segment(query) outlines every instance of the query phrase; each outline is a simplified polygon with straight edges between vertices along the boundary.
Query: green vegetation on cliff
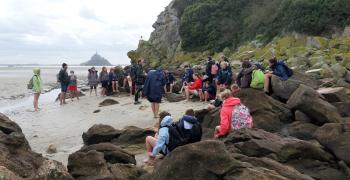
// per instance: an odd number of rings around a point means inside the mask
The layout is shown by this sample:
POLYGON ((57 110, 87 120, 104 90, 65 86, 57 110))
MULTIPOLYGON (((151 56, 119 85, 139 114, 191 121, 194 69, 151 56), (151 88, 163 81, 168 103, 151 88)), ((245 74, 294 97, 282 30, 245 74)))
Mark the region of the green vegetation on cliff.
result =
POLYGON ((189 52, 196 51, 205 51, 218 52, 227 47, 232 48, 236 48, 243 43, 257 38, 263 42, 268 42, 274 37, 286 32, 296 32, 314 36, 319 35, 329 35, 339 29, 343 29, 346 25, 350 24, 350 4, 348 0, 176 0, 173 6, 177 9, 178 14, 181 19, 180 30, 180 34, 182 41, 182 49, 189 52))

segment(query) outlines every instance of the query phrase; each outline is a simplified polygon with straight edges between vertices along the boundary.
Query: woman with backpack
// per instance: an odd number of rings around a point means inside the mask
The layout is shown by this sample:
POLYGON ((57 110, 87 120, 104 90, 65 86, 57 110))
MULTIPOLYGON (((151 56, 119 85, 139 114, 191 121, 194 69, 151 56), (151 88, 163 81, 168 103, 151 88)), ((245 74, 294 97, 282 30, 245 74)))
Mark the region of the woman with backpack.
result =
POLYGON ((40 74, 40 70, 41 69, 37 68, 33 70, 33 74, 34 74, 30 82, 32 86, 32 90, 34 94, 34 101, 33 103, 34 107, 34 111, 38 111, 39 110, 38 103, 39 97, 43 88, 42 85, 42 80, 40 74))
POLYGON ((253 69, 252 65, 249 60, 244 60, 242 64, 242 69, 239 73, 236 80, 237 84, 240 88, 249 88, 252 80, 252 75, 253 69))
POLYGON ((101 94, 102 96, 106 96, 107 95, 107 91, 109 84, 110 80, 109 79, 109 75, 106 67, 102 67, 102 71, 100 73, 100 81, 102 85, 102 89, 101 94))
POLYGON ((155 136, 154 137, 150 136, 146 136, 146 146, 147 154, 148 158, 143 162, 147 164, 152 164, 152 163, 155 158, 159 153, 165 156, 169 153, 169 151, 166 145, 167 144, 169 143, 169 129, 168 127, 172 125, 173 121, 173 120, 170 113, 164 111, 159 114, 159 127, 155 136))
POLYGON ((271 77, 274 75, 279 77, 282 81, 286 81, 290 77, 293 75, 293 70, 292 70, 282 61, 277 61, 277 59, 275 57, 269 60, 269 62, 271 71, 268 71, 265 75, 264 92, 269 95, 271 94, 270 89, 271 77))
POLYGON ((221 90, 226 89, 231 85, 232 79, 232 72, 229 66, 228 62, 224 61, 223 60, 220 64, 220 68, 221 67, 218 73, 217 84, 217 92, 219 92, 221 90))

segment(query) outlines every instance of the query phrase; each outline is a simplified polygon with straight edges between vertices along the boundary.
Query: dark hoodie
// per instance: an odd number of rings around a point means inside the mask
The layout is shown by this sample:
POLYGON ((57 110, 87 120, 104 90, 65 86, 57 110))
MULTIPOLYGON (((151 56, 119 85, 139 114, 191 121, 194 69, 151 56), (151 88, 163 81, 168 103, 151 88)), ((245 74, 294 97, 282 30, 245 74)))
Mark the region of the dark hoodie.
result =
POLYGON ((293 75, 293 71, 288 67, 287 66, 283 61, 278 61, 278 62, 270 68, 273 70, 273 74, 279 77, 280 77, 280 79, 284 81, 289 80, 287 79, 293 75))
POLYGON ((162 97, 162 91, 165 84, 165 79, 164 75, 162 71, 158 69, 159 70, 151 70, 148 74, 144 85, 143 92, 143 93, 147 98, 150 102, 160 102, 162 97))
POLYGON ((250 86, 250 85, 252 78, 253 67, 248 67, 250 68, 243 68, 240 72, 237 77, 237 85, 241 88, 249 88, 250 86))

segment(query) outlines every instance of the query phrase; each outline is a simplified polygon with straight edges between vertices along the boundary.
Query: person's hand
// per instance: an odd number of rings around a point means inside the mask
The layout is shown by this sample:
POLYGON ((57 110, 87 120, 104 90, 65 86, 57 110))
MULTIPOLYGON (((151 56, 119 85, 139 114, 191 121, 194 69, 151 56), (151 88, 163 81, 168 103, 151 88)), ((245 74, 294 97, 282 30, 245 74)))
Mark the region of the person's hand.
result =
POLYGON ((220 137, 218 135, 214 135, 214 138, 217 139, 220 137))

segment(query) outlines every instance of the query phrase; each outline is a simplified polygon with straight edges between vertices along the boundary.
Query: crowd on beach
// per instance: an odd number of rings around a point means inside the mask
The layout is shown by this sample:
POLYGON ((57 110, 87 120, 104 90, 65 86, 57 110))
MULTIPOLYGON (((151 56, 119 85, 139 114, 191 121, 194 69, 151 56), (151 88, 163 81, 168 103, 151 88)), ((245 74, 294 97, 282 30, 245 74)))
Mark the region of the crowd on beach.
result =
MULTIPOLYGON (((208 109, 220 108, 220 124, 215 128, 214 138, 218 138, 226 136, 231 131, 237 129, 253 127, 253 119, 248 109, 235 94, 245 88, 262 89, 267 95, 271 95, 271 76, 278 76, 283 82, 293 75, 293 71, 282 61, 278 61, 275 57, 270 59, 268 68, 265 68, 261 62, 247 59, 243 61, 239 72, 233 72, 229 61, 225 56, 221 56, 220 60, 216 61, 210 57, 208 58, 204 72, 197 72, 188 65, 185 68, 184 73, 180 76, 182 87, 179 93, 183 94, 188 102, 193 98, 198 97, 200 101, 208 102, 208 109)), ((93 67, 88 70, 88 84, 90 88, 90 95, 94 92, 97 97, 97 87, 101 83, 101 96, 105 96, 113 94, 118 94, 121 89, 133 96, 135 105, 140 104, 139 97, 145 97, 151 104, 153 115, 158 121, 156 125, 156 135, 147 137, 146 140, 146 146, 148 158, 144 162, 150 165, 157 156, 164 157, 177 147, 190 143, 201 141, 202 131, 200 124, 196 118, 193 109, 188 109, 183 117, 178 121, 174 122, 170 112, 159 112, 159 108, 163 95, 167 93, 173 93, 176 79, 172 72, 159 68, 146 72, 144 59, 140 58, 136 63, 124 68, 118 67, 110 68, 108 73, 107 67, 103 67, 100 73, 93 67)), ((66 104, 65 97, 67 92, 71 92, 71 98, 75 97, 79 100, 79 94, 77 86, 77 78, 73 71, 67 72, 68 65, 64 62, 57 76, 58 81, 61 85, 60 104, 62 105, 66 104)), ((34 105, 35 111, 38 111, 38 101, 42 88, 42 83, 40 75, 40 69, 34 69, 34 74, 28 85, 28 89, 32 89, 34 93, 34 105)))

